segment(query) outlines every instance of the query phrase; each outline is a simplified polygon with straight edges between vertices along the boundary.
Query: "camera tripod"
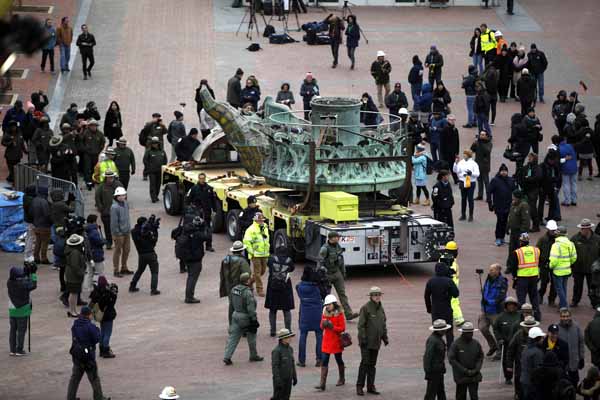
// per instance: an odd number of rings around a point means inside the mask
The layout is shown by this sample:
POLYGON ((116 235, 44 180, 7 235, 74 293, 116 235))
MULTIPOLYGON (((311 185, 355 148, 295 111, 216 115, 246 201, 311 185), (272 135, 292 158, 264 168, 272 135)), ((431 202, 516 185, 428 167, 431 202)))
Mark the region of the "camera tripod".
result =
POLYGON ((297 31, 300 32, 301 30, 299 22, 298 11, 300 7, 299 0, 278 0, 278 11, 277 16, 274 10, 269 20, 269 25, 276 15, 278 21, 283 21, 283 29, 286 34, 289 30, 288 25, 289 16, 292 11, 294 13, 297 26, 297 31), (288 5, 287 14, 284 6, 287 1, 288 5))
MULTIPOLYGON (((353 5, 355 5, 346 0, 343 5, 342 10, 342 20, 347 21, 348 16, 353 15, 354 15, 349 5, 349 4, 353 5)), ((360 26, 359 27, 359 31, 362 36, 365 40, 366 44, 369 44, 368 39, 360 26)))
MULTIPOLYGON (((250 0, 248 8, 247 8, 238 28, 236 32, 236 37, 240 31, 242 26, 245 22, 247 17, 249 17, 247 31, 246 36, 250 41, 252 38, 252 33, 253 29, 256 29, 257 36, 261 36, 260 35, 258 24, 256 17, 256 5, 255 0, 250 0)), ((260 15, 261 14, 264 24, 267 25, 267 22, 261 9, 260 15)))

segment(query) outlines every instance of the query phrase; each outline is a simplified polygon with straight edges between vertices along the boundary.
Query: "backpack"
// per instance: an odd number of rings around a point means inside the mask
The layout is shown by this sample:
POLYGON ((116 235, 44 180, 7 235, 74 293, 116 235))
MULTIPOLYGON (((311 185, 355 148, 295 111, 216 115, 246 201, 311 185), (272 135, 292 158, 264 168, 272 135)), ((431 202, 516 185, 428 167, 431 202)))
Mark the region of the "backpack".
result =
POLYGON ((84 347, 74 336, 72 340, 72 345, 69 352, 72 355, 73 359, 77 361, 82 364, 86 364, 93 361, 92 353, 93 355, 93 348, 84 347))
POLYGON ((147 145, 148 133, 148 125, 146 125, 140 132, 138 136, 138 140, 140 145, 145 147, 147 145))
POLYGON ((272 44, 281 44, 294 43, 296 39, 294 39, 286 33, 282 33, 284 34, 271 34, 269 37, 269 42, 272 44))
POLYGON ((263 37, 269 37, 276 32, 274 27, 271 25, 266 25, 263 33, 263 37))
POLYGON ((291 261, 289 257, 285 259, 283 263, 280 261, 279 257, 275 256, 273 260, 269 278, 270 284, 273 289, 277 291, 281 291, 285 290, 287 286, 288 276, 288 265, 291 261))
POLYGON ((251 45, 247 47, 247 50, 253 52, 255 52, 261 50, 260 44, 256 43, 252 43, 251 45))
POLYGON ((427 160, 426 165, 426 173, 427 175, 431 175, 433 173, 434 169, 434 163, 432 159, 428 156, 426 156, 427 160))
POLYGON ((327 33, 323 33, 325 34, 317 34, 316 37, 316 44, 319 45, 326 45, 330 44, 331 40, 329 34, 327 33))

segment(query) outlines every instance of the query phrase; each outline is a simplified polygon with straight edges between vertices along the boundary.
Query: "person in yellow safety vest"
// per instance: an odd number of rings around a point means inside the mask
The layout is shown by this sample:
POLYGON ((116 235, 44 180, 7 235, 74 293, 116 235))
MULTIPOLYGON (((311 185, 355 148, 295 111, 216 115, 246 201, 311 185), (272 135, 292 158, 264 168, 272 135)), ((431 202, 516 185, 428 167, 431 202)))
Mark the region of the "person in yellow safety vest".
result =
POLYGON ((512 252, 509 256, 507 263, 507 273, 513 274, 513 286, 516 290, 519 305, 523 305, 526 301, 527 296, 529 296, 529 301, 533 308, 536 320, 541 321, 541 313, 539 305, 539 295, 537 285, 539 278, 539 269, 540 249, 534 246, 529 245, 530 239, 528 233, 524 232, 519 236, 519 248, 512 252))
MULTIPOLYGON (((453 271, 452 278, 458 289, 459 285, 459 280, 460 270, 458 262, 457 264, 458 248, 458 244, 454 241, 447 242, 447 243, 445 248, 447 252, 454 257, 453 264, 449 267, 453 271)), ((460 302, 459 297, 453 297, 451 300, 451 306, 453 313, 453 318, 455 326, 461 326, 465 322, 462 311, 460 306, 460 302)))
POLYGON ((485 64, 486 68, 491 62, 493 62, 496 55, 496 51, 497 43, 494 32, 492 32, 484 22, 480 26, 481 34, 480 38, 481 42, 481 49, 484 55, 485 64))
POLYGON ((114 160, 116 153, 112 147, 108 147, 104 152, 105 158, 101 161, 96 164, 92 177, 93 181, 97 184, 104 182, 104 175, 107 170, 112 170, 118 178, 118 170, 114 160))
POLYGON ((567 233, 567 229, 563 226, 558 226, 558 236, 555 241, 550 250, 549 265, 551 271, 557 294, 559 298, 559 307, 562 308, 568 307, 567 298, 567 283, 568 279, 571 274, 571 266, 577 261, 577 254, 575 245, 566 237, 567 233))
POLYGON ((270 253, 269 231, 268 227, 265 223, 265 216, 261 213, 256 213, 253 219, 253 223, 246 231, 244 235, 243 242, 245 246, 253 267, 253 276, 256 287, 257 294, 262 297, 264 297, 264 288, 262 278, 267 269, 267 263, 270 253))

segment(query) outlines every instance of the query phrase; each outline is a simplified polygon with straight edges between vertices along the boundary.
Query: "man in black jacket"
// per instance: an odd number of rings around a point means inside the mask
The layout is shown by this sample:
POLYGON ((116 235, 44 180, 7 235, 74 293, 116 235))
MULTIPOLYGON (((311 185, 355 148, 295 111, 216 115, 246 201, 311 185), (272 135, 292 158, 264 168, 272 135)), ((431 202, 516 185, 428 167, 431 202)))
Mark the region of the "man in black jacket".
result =
POLYGON ((151 275, 151 295, 159 295, 158 284, 158 279, 159 265, 157 256, 155 249, 158 237, 158 221, 153 214, 149 219, 143 217, 139 217, 135 226, 131 233, 132 238, 138 253, 138 267, 130 283, 129 292, 138 292, 137 283, 148 265, 151 275))
POLYGON ((425 59, 424 66, 429 69, 428 79, 431 86, 433 86, 435 80, 436 84, 442 80, 442 68, 444 64, 443 56, 437 49, 436 45, 430 45, 430 52, 425 59))
POLYGON ((187 136, 181 139, 175 144, 174 144, 176 156, 178 161, 189 161, 193 160, 193 154, 197 147, 201 144, 198 138, 199 133, 196 128, 192 128, 187 136))
POLYGON ((77 38, 76 44, 79 48, 81 54, 84 79, 85 80, 92 77, 91 71, 95 63, 94 57, 93 48, 96 44, 95 37, 88 32, 88 28, 85 24, 81 26, 82 33, 77 38))
POLYGON ((255 196, 252 195, 248 197, 247 202, 248 206, 240 213, 239 218, 240 223, 239 240, 243 238, 246 229, 252 225, 254 218, 255 214, 262 212, 259 207, 255 196))
POLYGON ((476 83, 478 78, 477 73, 477 67, 474 65, 469 65, 468 70, 468 74, 465 78, 463 75, 462 87, 465 91, 467 111, 468 115, 468 119, 467 124, 463 125, 464 128, 474 128, 477 124, 476 114, 474 112, 474 107, 476 92, 476 83))
POLYGON ((527 68, 523 68, 521 76, 517 82, 517 96, 519 97, 521 105, 521 112, 522 116, 526 115, 529 109, 535 106, 536 94, 536 83, 535 79, 531 77, 527 68))
POLYGON ((330 43, 333 59, 332 68, 336 68, 338 64, 339 47, 343 40, 342 32, 345 28, 343 20, 337 16, 330 14, 324 21, 328 26, 328 31, 330 39, 330 43))
POLYGON ((200 300, 194 297, 196 284, 202 269, 202 261, 204 254, 204 247, 203 242, 206 240, 208 227, 206 226, 204 221, 200 216, 196 216, 191 223, 185 223, 183 226, 183 231, 177 239, 176 245, 180 250, 176 251, 186 266, 188 274, 186 284, 185 303, 190 304, 200 303, 200 300))
POLYGON ((533 77, 537 81, 538 91, 538 99, 540 103, 544 103, 544 73, 547 68, 548 62, 544 52, 538 50, 536 44, 532 43, 530 47, 530 51, 527 56, 528 60, 528 64, 529 70, 533 77))
POLYGON ((569 348, 567 342, 559 338, 559 327, 557 324, 553 324, 548 327, 548 332, 547 336, 543 340, 543 346, 542 348, 545 352, 552 351, 555 353, 559 361, 561 367, 565 372, 569 365, 569 348))
MULTIPOLYGON (((424 296, 425 303, 427 311, 432 317, 432 321, 441 319, 451 326, 453 322, 453 312, 451 306, 451 298, 459 298, 459 289, 451 278, 448 266, 443 263, 437 263, 435 267, 435 276, 429 279, 426 285, 424 296)), ((453 341, 453 332, 451 328, 446 331, 446 342, 449 348, 453 341)))
POLYGON ((427 340, 425 353, 423 357, 423 366, 427 383, 427 387, 425 396, 425 400, 441 400, 446 399, 444 383, 444 374, 446 373, 445 362, 445 358, 447 349, 446 344, 443 339, 443 336, 452 326, 448 324, 442 319, 437 319, 429 329, 432 333, 427 340))
POLYGON ((226 98, 228 103, 235 108, 241 108, 241 93, 242 89, 241 84, 241 80, 245 72, 240 68, 238 68, 234 76, 230 78, 227 84, 227 94, 226 98))
POLYGON ((437 179, 438 181, 434 186, 432 190, 432 207, 434 214, 434 218, 447 224, 448 226, 453 227, 452 208, 454 204, 454 200, 452 192, 452 188, 449 182, 449 171, 445 170, 441 170, 438 175, 437 179))
POLYGON ((400 82, 396 82, 394 86, 394 90, 385 98, 385 102, 386 106, 389 110, 390 115, 397 117, 395 118, 391 118, 392 122, 394 122, 392 130, 396 131, 399 127, 399 110, 402 108, 408 108, 408 103, 407 99, 406 94, 402 91, 400 82))
POLYGON ((206 183, 206 176, 203 172, 198 175, 198 181, 189 191, 186 197, 186 204, 192 204, 196 206, 196 208, 202 210, 202 219, 206 220, 208 232, 207 230, 208 237, 206 240, 206 251, 214 252, 212 245, 212 231, 210 227, 210 222, 212 218, 212 212, 217 210, 217 203, 216 196, 211 186, 206 183))
POLYGON ((518 185, 522 188, 526 195, 529 206, 532 225, 530 232, 539 232, 540 230, 541 216, 538 215, 537 205, 540 189, 539 187, 541 182, 542 174, 540 166, 538 164, 538 157, 536 153, 530 153, 527 157, 527 163, 519 172, 517 176, 518 185))

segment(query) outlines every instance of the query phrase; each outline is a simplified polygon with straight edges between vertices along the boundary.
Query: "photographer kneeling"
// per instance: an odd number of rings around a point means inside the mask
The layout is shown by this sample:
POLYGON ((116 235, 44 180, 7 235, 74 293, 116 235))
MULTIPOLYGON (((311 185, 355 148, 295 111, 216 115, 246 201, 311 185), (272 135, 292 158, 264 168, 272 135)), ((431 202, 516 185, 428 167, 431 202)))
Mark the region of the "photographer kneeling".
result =
POLYGON ((138 253, 138 267, 130 283, 129 292, 138 292, 137 283, 148 265, 151 275, 151 295, 159 295, 160 291, 157 289, 158 285, 158 279, 159 265, 157 256, 155 249, 158 237, 158 231, 160 224, 160 218, 156 218, 154 214, 148 218, 142 217, 138 218, 137 223, 131 233, 134 244, 138 253))
POLYGON ((32 309, 30 295, 30 291, 37 289, 37 265, 32 262, 25 262, 24 267, 11 267, 7 283, 9 302, 10 332, 9 338, 10 350, 10 356, 25 356, 24 346, 25 336, 27 330, 28 320, 30 317, 32 309))

